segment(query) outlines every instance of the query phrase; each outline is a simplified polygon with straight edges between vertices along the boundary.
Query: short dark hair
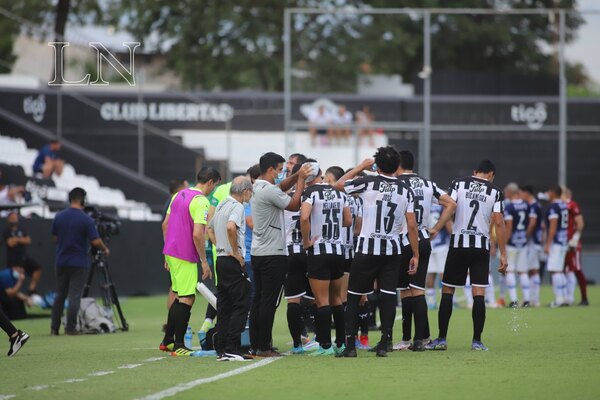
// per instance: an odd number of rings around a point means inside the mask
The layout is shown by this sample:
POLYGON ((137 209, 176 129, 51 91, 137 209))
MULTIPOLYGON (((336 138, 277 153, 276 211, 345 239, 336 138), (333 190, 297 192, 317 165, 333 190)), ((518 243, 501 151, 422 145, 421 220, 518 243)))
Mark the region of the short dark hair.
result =
POLYGON ((532 185, 524 185, 519 188, 522 190, 522 191, 533 195, 534 193, 534 189, 532 185))
POLYGON ((400 158, 400 166, 401 166, 403 170, 413 170, 414 168, 414 156, 411 152, 407 150, 404 150, 399 152, 400 158))
POLYGON ((344 171, 341 167, 337 166, 331 166, 326 170, 326 174, 331 174, 336 178, 334 179, 338 180, 344 175, 344 171))
POLYGON ((246 171, 246 175, 249 175, 252 180, 256 180, 260 175, 260 173, 261 173, 259 164, 256 164, 252 166, 246 171))
POLYGON ((289 158, 295 158, 297 159, 297 163, 301 163, 299 164, 306 162, 307 158, 305 155, 299 153, 295 153, 291 155, 290 154, 289 158))
POLYGON ((182 187, 185 183, 185 179, 179 178, 175 179, 174 179, 169 182, 169 191, 172 195, 178 192, 182 187))
POLYGON ((388 174, 392 174, 396 172, 400 164, 400 156, 398 152, 391 146, 387 146, 385 147, 380 147, 377 151, 374 156, 377 167, 383 172, 388 174))
POLYGON ((218 183, 221 179, 220 173, 215 169, 211 167, 202 167, 198 173, 197 176, 197 182, 203 184, 208 182, 212 180, 214 183, 218 183))
POLYGON ((299 162, 295 164, 291 171, 291 173, 292 175, 298 172, 304 163, 305 161, 301 162, 299 162))
POLYGON ((492 172, 494 174, 496 173, 496 169, 494 165, 491 160, 482 160, 478 165, 475 171, 475 172, 482 173, 488 173, 492 172))
POLYGON ((554 185, 556 186, 553 186, 548 190, 553 193, 558 197, 561 197, 562 193, 562 188, 558 185, 554 185))
POLYGON ((260 170, 261 174, 266 173, 268 169, 272 167, 272 168, 277 169, 278 164, 283 164, 286 160, 280 155, 273 152, 268 152, 261 156, 259 162, 260 170))
POLYGON ((60 140, 58 139, 53 139, 48 143, 53 144, 60 144, 60 140))
POLYGON ((80 203, 82 205, 84 205, 86 197, 87 194, 85 190, 79 187, 76 187, 70 191, 68 195, 69 202, 71 203, 76 201, 80 203))

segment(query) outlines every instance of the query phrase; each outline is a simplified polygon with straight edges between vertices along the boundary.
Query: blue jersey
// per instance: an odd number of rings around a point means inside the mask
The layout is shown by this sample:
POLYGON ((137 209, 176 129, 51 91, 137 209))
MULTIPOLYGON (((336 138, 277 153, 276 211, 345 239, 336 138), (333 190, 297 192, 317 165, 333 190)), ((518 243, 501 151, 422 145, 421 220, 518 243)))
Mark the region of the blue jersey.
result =
POLYGON ((535 245, 542 245, 542 223, 543 215, 541 207, 538 201, 534 200, 529 206, 529 218, 533 217, 536 218, 535 230, 534 228, 532 240, 535 245))
POLYGON ((526 236, 529 219, 529 204, 522 200, 518 200, 514 201, 507 202, 504 212, 504 220, 512 220, 512 232, 510 233, 510 237, 507 244, 510 246, 520 248, 526 246, 527 242, 527 236, 526 236))
MULTIPOLYGON (((449 244, 450 235, 446 228, 447 227, 443 227, 435 238, 431 240, 431 245, 432 249, 440 247, 447 247, 449 244)), ((441 205, 433 203, 431 207, 429 218, 429 224, 430 228, 434 227, 439 220, 443 211, 443 207, 441 205)))
POLYGON ((568 219, 569 213, 568 208, 566 203, 561 200, 556 200, 551 203, 546 217, 548 229, 549 229, 550 223, 551 220, 556 219, 557 221, 557 227, 555 235, 552 239, 554 244, 557 244, 563 246, 567 246, 567 237, 568 219))

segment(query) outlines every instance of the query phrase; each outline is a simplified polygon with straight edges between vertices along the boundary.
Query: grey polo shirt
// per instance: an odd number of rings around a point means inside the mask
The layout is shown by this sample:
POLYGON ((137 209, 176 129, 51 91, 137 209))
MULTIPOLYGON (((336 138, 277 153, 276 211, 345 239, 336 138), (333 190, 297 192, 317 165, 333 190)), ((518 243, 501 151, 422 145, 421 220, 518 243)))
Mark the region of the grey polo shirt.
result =
POLYGON ((291 197, 282 191, 279 187, 264 180, 259 179, 254 182, 254 194, 251 200, 251 207, 254 227, 253 232, 251 251, 251 255, 258 256, 287 255, 287 250, 285 244, 284 211, 291 201, 291 197))
POLYGON ((213 217, 208 224, 214 231, 217 243, 216 244, 217 257, 231 255, 233 251, 229 242, 227 232, 227 223, 230 221, 235 223, 237 227, 237 245, 243 258, 246 254, 245 241, 245 233, 246 225, 245 221, 244 208, 243 204, 239 202, 229 195, 225 200, 218 204, 213 217))

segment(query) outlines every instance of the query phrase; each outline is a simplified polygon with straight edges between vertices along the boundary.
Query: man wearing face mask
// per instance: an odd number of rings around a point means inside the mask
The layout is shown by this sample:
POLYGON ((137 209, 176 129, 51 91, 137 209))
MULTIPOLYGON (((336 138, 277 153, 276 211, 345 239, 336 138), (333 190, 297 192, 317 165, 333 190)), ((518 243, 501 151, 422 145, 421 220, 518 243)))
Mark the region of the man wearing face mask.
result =
POLYGON ((256 290, 250 313, 250 336, 251 346, 257 356, 264 357, 279 356, 277 352, 272 350, 272 331, 277 301, 285 279, 287 262, 283 210, 297 211, 301 204, 301 194, 304 189, 306 177, 312 174, 313 167, 309 164, 304 165, 298 172, 283 180, 281 176, 285 159, 276 153, 269 152, 263 155, 259 162, 261 174, 254 184, 254 195, 251 201, 253 220, 253 235, 251 249, 251 258, 256 290), (284 193, 290 189, 297 184, 295 194, 291 197, 284 193))

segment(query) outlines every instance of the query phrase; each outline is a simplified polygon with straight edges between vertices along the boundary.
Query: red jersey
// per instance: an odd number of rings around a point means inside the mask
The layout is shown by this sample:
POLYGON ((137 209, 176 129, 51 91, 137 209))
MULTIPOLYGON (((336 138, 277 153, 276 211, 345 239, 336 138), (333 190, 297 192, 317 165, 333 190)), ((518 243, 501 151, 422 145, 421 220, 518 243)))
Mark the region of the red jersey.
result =
POLYGON ((569 211, 567 235, 569 241, 573 236, 576 231, 575 217, 581 214, 580 207, 575 201, 571 200, 567 203, 568 213, 569 211))

